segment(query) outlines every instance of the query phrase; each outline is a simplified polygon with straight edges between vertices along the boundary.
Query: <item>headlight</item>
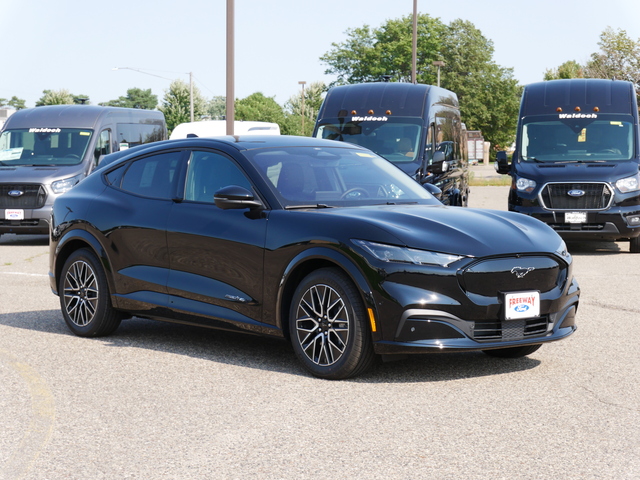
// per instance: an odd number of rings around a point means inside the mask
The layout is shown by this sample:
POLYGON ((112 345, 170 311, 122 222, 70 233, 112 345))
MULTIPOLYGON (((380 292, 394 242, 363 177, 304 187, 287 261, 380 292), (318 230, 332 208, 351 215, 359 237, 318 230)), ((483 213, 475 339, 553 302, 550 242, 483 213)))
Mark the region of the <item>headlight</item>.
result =
POLYGON ((636 175, 618 180, 616 183, 616 186, 621 193, 627 193, 635 191, 640 190, 640 174, 636 174, 636 175))
POLYGON ((517 190, 522 191, 528 192, 528 193, 532 192, 535 188, 536 186, 536 182, 532 180, 520 177, 518 177, 516 182, 516 186, 517 190))
POLYGON ((52 189, 55 194, 61 194, 66 192, 70 190, 74 186, 84 177, 83 173, 78 175, 65 179, 54 182, 51 185, 52 189))
POLYGON ((386 262, 390 262, 409 263, 417 265, 425 264, 428 265, 436 265, 444 267, 464 257, 461 256, 441 253, 395 246, 354 239, 353 243, 363 248, 377 259, 386 262))

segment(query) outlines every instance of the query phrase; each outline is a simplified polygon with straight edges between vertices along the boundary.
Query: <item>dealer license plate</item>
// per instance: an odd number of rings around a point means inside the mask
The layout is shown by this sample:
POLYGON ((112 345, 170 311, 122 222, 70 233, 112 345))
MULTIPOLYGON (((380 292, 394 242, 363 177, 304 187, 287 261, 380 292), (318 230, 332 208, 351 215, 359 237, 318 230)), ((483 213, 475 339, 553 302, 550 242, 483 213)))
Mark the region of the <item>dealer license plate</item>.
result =
POLYGON ((537 291, 524 291, 505 294, 505 320, 513 320, 517 319, 539 317, 540 315, 540 293, 537 291))
POLYGON ((587 213, 585 212, 565 212, 565 223, 586 223, 587 221, 587 213))
POLYGON ((5 219, 8 220, 24 220, 24 210, 20 209, 5 209, 5 219))

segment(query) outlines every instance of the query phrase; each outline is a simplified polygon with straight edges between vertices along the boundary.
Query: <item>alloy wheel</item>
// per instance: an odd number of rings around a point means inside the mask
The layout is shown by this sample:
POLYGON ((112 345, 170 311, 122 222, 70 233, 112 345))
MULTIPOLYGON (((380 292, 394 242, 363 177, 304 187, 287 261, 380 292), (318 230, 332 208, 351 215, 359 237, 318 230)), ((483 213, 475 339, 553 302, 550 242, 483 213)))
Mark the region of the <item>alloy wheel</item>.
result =
POLYGON ((311 286, 304 294, 298 303, 295 323, 297 337, 303 352, 310 361, 319 366, 329 366, 340 360, 347 347, 349 336, 349 314, 343 299, 336 290, 327 285, 321 284, 311 286))

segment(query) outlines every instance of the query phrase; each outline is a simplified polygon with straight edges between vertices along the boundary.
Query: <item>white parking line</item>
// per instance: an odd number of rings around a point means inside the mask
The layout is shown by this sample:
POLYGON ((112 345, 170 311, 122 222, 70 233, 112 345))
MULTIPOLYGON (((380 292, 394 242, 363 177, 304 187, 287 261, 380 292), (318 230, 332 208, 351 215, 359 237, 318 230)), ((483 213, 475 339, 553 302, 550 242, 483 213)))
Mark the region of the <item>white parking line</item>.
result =
POLYGON ((15 275, 29 276, 44 277, 48 277, 48 275, 46 274, 34 274, 19 272, 4 272, 0 271, 0 274, 15 275))

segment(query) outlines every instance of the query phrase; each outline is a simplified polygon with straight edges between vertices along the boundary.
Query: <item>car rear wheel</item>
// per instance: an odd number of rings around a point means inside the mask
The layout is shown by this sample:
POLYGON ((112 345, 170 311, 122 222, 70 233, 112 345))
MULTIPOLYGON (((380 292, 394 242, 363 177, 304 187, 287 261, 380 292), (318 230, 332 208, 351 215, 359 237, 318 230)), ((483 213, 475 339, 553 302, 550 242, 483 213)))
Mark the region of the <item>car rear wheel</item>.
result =
POLYGON ((347 276, 337 269, 320 269, 309 274, 298 286, 294 294, 289 315, 289 324, 293 348, 307 370, 315 376, 327 379, 343 379, 358 375, 369 369, 375 358, 372 341, 367 325, 364 305, 356 287, 347 276))
POLYGON ((123 316, 112 307, 107 280, 103 268, 95 255, 87 249, 82 249, 75 252, 68 258, 63 267, 60 279, 59 291, 61 308, 65 322, 73 333, 79 336, 88 337, 104 336, 112 333, 118 328, 123 316))
POLYGON ((530 345, 518 347, 503 348, 501 349, 484 350, 483 352, 488 355, 493 357, 504 358, 520 358, 528 355, 533 353, 541 347, 541 343, 536 345, 530 345))

